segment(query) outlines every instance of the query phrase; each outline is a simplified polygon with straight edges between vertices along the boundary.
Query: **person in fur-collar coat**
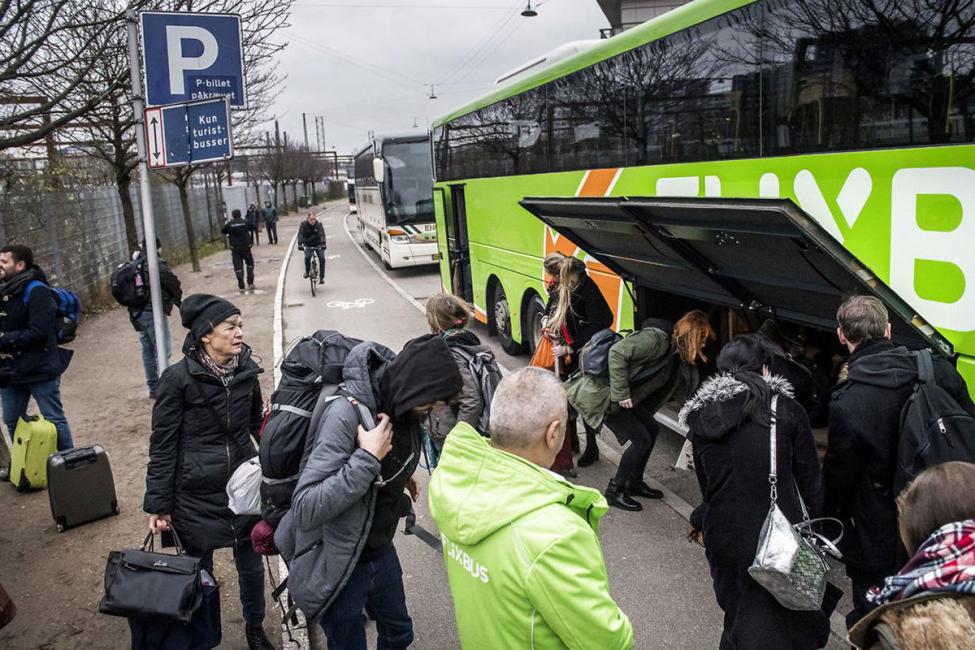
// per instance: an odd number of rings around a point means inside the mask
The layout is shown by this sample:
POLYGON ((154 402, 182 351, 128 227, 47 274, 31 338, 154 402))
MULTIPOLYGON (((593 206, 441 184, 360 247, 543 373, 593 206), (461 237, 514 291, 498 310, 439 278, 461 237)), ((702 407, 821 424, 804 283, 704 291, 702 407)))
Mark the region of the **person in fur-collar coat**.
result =
POLYGON ((799 499, 800 494, 812 518, 820 514, 823 500, 822 476, 807 415, 792 395, 792 388, 784 378, 767 374, 770 359, 766 348, 755 334, 746 334, 729 341, 716 360, 721 373, 705 381, 681 410, 679 420, 688 427, 694 451, 694 464, 704 501, 693 519, 702 532, 717 601, 725 615, 720 650, 789 648, 795 650, 825 647, 829 633, 828 613, 835 605, 836 593, 827 593, 828 611, 804 612, 787 610, 746 572, 754 558, 760 533, 770 505, 769 463, 771 400, 777 394, 776 421, 778 506, 793 523, 803 520, 799 499))

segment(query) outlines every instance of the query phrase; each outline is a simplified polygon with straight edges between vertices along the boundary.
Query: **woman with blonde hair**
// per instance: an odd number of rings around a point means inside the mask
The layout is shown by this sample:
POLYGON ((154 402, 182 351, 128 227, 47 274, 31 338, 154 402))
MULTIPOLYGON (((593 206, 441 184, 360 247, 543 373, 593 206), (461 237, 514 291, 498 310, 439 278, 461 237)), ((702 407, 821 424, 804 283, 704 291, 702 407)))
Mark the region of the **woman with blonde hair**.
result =
POLYGON ((682 380, 686 385, 687 393, 692 394, 696 389, 699 363, 708 362, 703 347, 716 336, 706 315, 697 309, 687 313, 675 324, 659 319, 649 319, 643 322, 641 329, 625 337, 610 348, 608 362, 608 378, 580 373, 565 384, 570 403, 578 412, 589 429, 598 431, 604 422, 622 444, 630 443, 623 453, 616 473, 604 493, 610 505, 625 510, 638 511, 643 508, 633 497, 660 499, 663 493, 647 485, 644 479, 645 470, 660 430, 653 414, 671 397, 682 380))
MULTIPOLYGON (((470 308, 463 300, 451 294, 439 293, 428 299, 426 306, 426 317, 432 333, 440 335, 451 349, 463 380, 463 387, 457 399, 448 404, 435 408, 430 415, 430 434, 437 456, 442 448, 445 438, 458 422, 465 422, 478 429, 486 428, 481 425, 482 413, 490 405, 484 403, 478 379, 471 371, 468 359, 482 352, 494 356, 486 346, 482 345, 477 335, 467 329, 470 318, 470 308)), ((481 430, 482 435, 487 435, 489 431, 481 430)))
MULTIPOLYGON (((545 258, 543 265, 549 278, 547 285, 549 297, 544 324, 544 334, 554 341, 553 355, 562 361, 560 367, 563 377, 573 374, 577 366, 579 352, 597 332, 612 326, 614 319, 611 309, 594 281, 587 275, 585 262, 576 257, 554 254, 545 258)), ((570 413, 566 441, 552 469, 571 477, 575 477, 572 460, 572 440, 576 438, 574 413, 570 413)), ((586 425, 587 444, 585 452, 579 459, 579 466, 584 467, 598 460, 598 449, 596 445, 596 432, 586 425)))

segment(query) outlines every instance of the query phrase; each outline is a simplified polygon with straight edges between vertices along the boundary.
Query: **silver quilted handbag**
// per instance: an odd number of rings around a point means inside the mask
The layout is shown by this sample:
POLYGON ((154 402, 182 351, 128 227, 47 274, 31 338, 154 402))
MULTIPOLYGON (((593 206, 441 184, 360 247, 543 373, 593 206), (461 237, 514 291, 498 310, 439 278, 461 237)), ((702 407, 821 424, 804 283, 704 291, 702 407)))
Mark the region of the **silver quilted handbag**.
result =
POLYGON ((806 520, 794 526, 777 505, 776 434, 776 415, 777 395, 773 395, 771 406, 770 447, 770 509, 761 531, 755 557, 748 571, 749 575, 766 589, 783 606, 791 610, 811 611, 820 609, 825 591, 829 567, 823 553, 808 537, 818 538, 832 552, 837 553, 834 543, 811 531, 811 525, 801 495, 797 493, 806 520))

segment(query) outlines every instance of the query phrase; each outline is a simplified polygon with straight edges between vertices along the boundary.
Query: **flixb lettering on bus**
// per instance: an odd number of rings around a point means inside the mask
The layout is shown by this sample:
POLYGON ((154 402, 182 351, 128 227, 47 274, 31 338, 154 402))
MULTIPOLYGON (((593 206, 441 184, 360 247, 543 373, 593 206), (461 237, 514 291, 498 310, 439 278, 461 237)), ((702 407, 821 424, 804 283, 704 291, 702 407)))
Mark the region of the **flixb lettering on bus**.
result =
POLYGON ((938 326, 961 332, 975 330, 975 256, 971 249, 975 236, 975 170, 964 167, 903 168, 893 175, 891 193, 891 287, 928 319, 938 326), (924 262, 934 262, 943 268, 942 276, 952 268, 961 274, 963 290, 955 300, 934 300, 920 296, 918 289, 920 270, 924 262), (925 228, 922 224, 919 204, 922 197, 940 197, 949 199, 934 227, 925 228))

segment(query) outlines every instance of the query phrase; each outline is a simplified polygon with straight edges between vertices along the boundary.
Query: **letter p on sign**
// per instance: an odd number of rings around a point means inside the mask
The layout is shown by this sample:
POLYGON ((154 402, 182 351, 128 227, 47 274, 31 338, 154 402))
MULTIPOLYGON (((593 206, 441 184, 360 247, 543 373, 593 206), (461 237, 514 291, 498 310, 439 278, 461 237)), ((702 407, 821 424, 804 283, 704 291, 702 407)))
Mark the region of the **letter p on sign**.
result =
POLYGON ((156 106, 197 101, 215 97, 227 96, 232 108, 246 108, 246 93, 243 63, 241 19, 239 15, 168 12, 144 12, 139 15, 147 106, 156 106))
POLYGON ((166 33, 170 92, 175 95, 185 94, 184 74, 187 70, 200 71, 210 68, 218 59, 219 46, 213 34, 205 29, 193 26, 181 26, 171 25, 165 27, 166 33), (203 50, 199 56, 183 56, 183 41, 196 41, 202 44, 203 50))

